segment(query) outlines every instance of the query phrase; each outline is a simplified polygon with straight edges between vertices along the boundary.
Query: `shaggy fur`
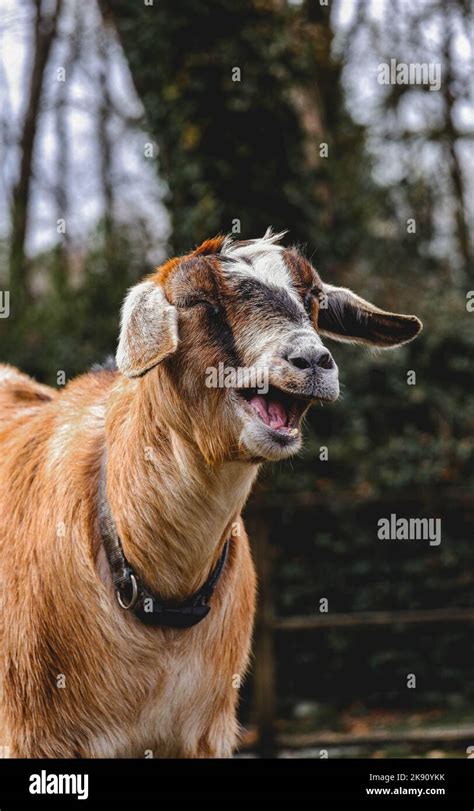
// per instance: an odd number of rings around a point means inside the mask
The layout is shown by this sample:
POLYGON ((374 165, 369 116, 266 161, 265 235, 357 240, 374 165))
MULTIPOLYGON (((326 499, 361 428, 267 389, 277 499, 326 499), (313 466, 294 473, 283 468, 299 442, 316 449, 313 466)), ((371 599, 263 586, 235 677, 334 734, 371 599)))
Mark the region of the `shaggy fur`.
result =
MULTIPOLYGON (((41 385, 9 366, 0 366, 0 510, 3 518, 0 533, 0 745, 15 757, 60 757, 145 756, 219 757, 231 755, 237 740, 236 707, 239 683, 247 670, 255 600, 255 574, 240 514, 262 460, 286 457, 299 448, 299 439, 277 442, 237 392, 204 388, 205 370, 221 361, 248 366, 264 358, 270 369, 272 385, 305 396, 300 418, 312 400, 326 392, 314 370, 298 368, 286 359, 288 341, 317 347, 318 297, 324 286, 314 270, 296 251, 286 254, 270 234, 262 240, 236 244, 221 238, 205 242, 194 254, 170 262, 131 291, 125 302, 117 361, 120 370, 100 369, 71 381, 61 392, 41 385), (107 497, 127 557, 149 589, 168 599, 184 598, 201 586, 217 561, 226 538, 231 537, 229 558, 212 600, 212 611, 202 623, 188 630, 146 627, 117 604, 98 528, 98 484, 104 450, 107 458, 107 497)), ((327 317, 327 332, 348 339, 347 322, 357 324, 355 338, 374 341, 368 316, 346 318, 350 291, 344 291, 342 301, 327 317)), ((385 345, 392 318, 396 327, 391 344, 410 339, 419 328, 411 317, 385 315, 377 328, 385 345)), ((350 300, 355 311, 373 307, 355 297, 350 300)))

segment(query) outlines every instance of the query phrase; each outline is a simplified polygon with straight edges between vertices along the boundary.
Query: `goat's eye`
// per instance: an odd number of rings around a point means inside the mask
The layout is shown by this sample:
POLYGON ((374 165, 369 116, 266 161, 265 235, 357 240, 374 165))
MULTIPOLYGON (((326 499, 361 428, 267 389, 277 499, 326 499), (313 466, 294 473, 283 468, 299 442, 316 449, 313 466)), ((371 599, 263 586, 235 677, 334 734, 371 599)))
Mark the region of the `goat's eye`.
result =
POLYGON ((192 297, 190 296, 179 301, 177 306, 186 309, 190 309, 198 307, 203 307, 207 308, 208 312, 212 314, 213 317, 217 317, 220 313, 220 309, 218 306, 207 299, 198 297, 192 297))
POLYGON ((205 306, 212 307, 212 304, 207 299, 196 297, 188 297, 182 299, 178 302, 178 306, 185 308, 191 308, 199 306, 205 306))
POLYGON ((311 291, 307 293, 306 294, 304 298, 304 304, 306 312, 310 315, 312 314, 312 309, 314 297, 312 293, 312 291, 311 291))
POLYGON ((311 315, 312 311, 313 303, 315 299, 318 299, 320 292, 319 288, 316 285, 307 292, 304 298, 304 305, 307 312, 311 315))

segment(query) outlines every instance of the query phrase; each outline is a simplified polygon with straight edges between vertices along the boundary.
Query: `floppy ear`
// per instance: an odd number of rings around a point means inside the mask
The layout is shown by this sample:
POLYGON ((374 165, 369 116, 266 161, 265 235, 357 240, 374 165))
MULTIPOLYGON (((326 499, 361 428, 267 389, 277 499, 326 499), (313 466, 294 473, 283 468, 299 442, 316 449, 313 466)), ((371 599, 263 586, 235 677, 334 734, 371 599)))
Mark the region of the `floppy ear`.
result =
POLYGON ((323 293, 320 297, 320 305, 318 318, 318 330, 321 334, 339 341, 364 344, 381 348, 389 348, 398 346, 411 340, 422 330, 422 323, 416 316, 391 313, 380 309, 358 296, 348 289, 324 285, 323 293))
POLYGON ((151 369, 176 350, 178 342, 177 315, 175 307, 167 301, 162 287, 151 281, 146 281, 130 289, 122 309, 121 331, 116 356, 117 365, 120 371, 129 377, 138 377, 151 369))

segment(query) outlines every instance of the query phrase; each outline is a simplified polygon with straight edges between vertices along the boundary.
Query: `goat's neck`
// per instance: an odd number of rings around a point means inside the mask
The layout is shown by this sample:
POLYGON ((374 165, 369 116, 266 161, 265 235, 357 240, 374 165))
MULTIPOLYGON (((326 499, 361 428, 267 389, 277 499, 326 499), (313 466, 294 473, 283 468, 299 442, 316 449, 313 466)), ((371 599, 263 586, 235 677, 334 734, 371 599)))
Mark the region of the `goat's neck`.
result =
POLYGON ((240 514, 258 470, 257 466, 242 462, 227 462, 215 467, 208 464, 195 444, 161 422, 145 379, 137 382, 121 381, 111 396, 108 410, 106 435, 107 457, 107 495, 126 557, 150 589, 166 598, 183 598, 199 588, 216 562, 232 524, 240 514))

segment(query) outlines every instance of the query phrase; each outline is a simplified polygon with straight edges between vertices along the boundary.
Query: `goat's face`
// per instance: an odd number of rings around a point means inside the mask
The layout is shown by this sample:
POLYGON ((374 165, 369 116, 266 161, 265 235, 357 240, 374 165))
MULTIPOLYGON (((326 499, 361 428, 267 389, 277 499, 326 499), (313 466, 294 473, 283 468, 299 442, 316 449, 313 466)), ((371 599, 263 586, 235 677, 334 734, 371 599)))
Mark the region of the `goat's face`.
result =
POLYGON ((161 412, 174 429, 196 443, 208 462, 243 458, 250 461, 277 460, 294 454, 301 445, 301 420, 313 401, 334 401, 339 395, 338 367, 320 336, 382 347, 397 346, 413 338, 422 327, 416 317, 383 312, 346 289, 325 285, 309 262, 295 249, 284 249, 270 233, 260 240, 236 242, 220 238, 206 242, 191 255, 168 262, 145 282, 132 289, 124 305, 122 330, 117 357, 119 368, 130 377, 140 376, 160 364, 159 372, 167 390, 161 412))

